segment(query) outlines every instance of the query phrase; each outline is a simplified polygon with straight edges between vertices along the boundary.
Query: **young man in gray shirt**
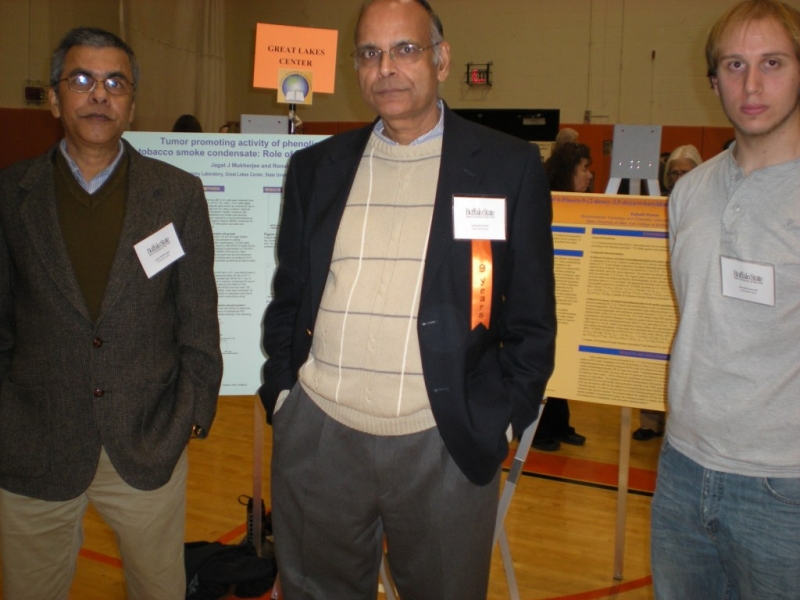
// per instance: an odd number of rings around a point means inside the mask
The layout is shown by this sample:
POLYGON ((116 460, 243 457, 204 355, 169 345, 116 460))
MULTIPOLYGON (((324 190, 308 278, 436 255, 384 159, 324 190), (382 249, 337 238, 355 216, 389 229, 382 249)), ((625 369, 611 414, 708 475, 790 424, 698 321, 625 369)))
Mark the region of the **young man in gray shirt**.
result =
POLYGON ((660 464, 652 518, 652 556, 655 593, 659 599, 798 598, 800 579, 800 329, 800 13, 785 4, 769 0, 748 0, 733 7, 712 27, 706 51, 711 84, 736 132, 736 144, 679 180, 669 201, 672 276, 681 317, 673 348, 669 381, 670 416, 660 464))

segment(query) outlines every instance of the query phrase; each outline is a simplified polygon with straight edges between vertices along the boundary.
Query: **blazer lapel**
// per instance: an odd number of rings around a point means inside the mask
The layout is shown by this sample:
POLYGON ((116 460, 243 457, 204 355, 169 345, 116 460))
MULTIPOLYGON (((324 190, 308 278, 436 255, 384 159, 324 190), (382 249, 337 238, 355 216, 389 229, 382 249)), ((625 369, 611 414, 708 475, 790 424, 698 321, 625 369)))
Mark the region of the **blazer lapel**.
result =
POLYGON ((425 298, 427 293, 437 282, 437 273, 442 266, 450 260, 449 254, 454 251, 457 244, 462 244, 469 252, 469 241, 455 242, 452 203, 453 194, 474 192, 481 180, 484 167, 478 158, 480 147, 468 128, 464 128, 459 118, 445 106, 445 117, 441 164, 427 252, 421 299, 425 298))
POLYGON ((101 306, 98 321, 121 298, 128 283, 133 280, 138 271, 143 269, 133 248, 135 244, 156 231, 154 223, 159 223, 160 204, 158 200, 162 193, 161 185, 151 177, 145 161, 127 142, 123 140, 129 160, 128 183, 125 214, 119 241, 101 306))
POLYGON ((59 151, 56 145, 52 150, 36 161, 20 183, 23 188, 30 191, 20 206, 21 218, 27 230, 32 246, 38 254, 47 272, 70 303, 89 321, 90 316, 82 293, 78 286, 66 248, 58 220, 55 198, 53 164, 54 152, 59 151))

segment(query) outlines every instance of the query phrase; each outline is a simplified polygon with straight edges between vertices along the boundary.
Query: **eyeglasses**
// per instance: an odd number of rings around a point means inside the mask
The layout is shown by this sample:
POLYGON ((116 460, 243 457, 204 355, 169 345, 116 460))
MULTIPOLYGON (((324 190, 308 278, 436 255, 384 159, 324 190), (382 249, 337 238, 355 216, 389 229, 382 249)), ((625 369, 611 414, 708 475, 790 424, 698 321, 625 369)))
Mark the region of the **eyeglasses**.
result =
POLYGON ((668 176, 674 179, 678 179, 687 174, 690 170, 686 169, 688 170, 671 170, 668 172, 668 176))
POLYGON ((73 76, 59 80, 58 82, 66 81, 70 90, 77 93, 88 93, 94 90, 98 82, 102 82, 104 88, 109 94, 116 95, 125 95, 130 93, 135 87, 122 76, 114 76, 103 79, 99 79, 87 74, 78 74, 73 76))
POLYGON ((371 67, 380 64, 383 54, 387 54, 396 64, 411 64, 417 62, 424 51, 438 46, 441 42, 437 42, 426 47, 422 47, 413 43, 408 43, 400 44, 387 50, 382 50, 373 46, 368 46, 357 49, 350 55, 354 57, 356 67, 371 67))

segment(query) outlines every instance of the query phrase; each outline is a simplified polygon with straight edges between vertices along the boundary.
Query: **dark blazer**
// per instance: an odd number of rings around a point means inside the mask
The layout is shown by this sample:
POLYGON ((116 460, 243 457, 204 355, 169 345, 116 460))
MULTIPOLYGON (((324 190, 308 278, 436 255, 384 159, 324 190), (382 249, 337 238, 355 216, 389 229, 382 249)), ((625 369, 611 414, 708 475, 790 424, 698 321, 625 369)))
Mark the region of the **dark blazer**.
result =
POLYGON ((155 489, 166 483, 196 424, 208 430, 214 418, 222 370, 217 313, 217 295, 213 269, 214 251, 208 209, 199 179, 162 162, 143 157, 125 142, 130 169, 126 210, 120 239, 97 322, 93 323, 73 272, 58 222, 54 191, 54 148, 41 157, 14 165, 0 173, 0 487, 12 492, 53 501, 63 501, 80 495, 91 483, 103 445, 121 478, 137 489, 155 489), (187 254, 148 280, 132 246, 172 222, 187 254))
MULTIPOLYGON (((550 194, 537 147, 464 120, 445 108, 443 151, 425 265, 417 326, 425 383, 435 420, 446 447, 467 477, 478 485, 490 482, 508 451, 506 431, 511 422, 516 436, 533 421, 553 367, 556 331, 550 194), (453 240, 453 194, 504 196, 507 200, 507 241, 492 241, 494 278, 491 317, 488 330, 482 325, 471 331, 471 242, 453 240)), ((263 346, 269 357, 263 370, 263 384, 259 392, 270 419, 279 392, 295 385, 298 371, 308 357, 316 318, 328 273, 337 232, 349 192, 371 131, 372 126, 335 136, 294 154, 286 176, 283 211, 278 240, 278 266, 274 280, 274 297, 265 314, 263 346)))

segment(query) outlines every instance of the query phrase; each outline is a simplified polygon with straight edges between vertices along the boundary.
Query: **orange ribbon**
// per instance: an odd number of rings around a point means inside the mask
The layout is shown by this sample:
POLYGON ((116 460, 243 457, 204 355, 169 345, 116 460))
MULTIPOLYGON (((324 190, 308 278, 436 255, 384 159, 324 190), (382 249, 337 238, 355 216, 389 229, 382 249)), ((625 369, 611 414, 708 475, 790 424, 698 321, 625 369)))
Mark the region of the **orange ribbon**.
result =
POLYGON ((492 255, 491 242, 487 240, 472 240, 472 308, 471 327, 473 331, 481 323, 488 329, 490 321, 492 290, 492 255))

